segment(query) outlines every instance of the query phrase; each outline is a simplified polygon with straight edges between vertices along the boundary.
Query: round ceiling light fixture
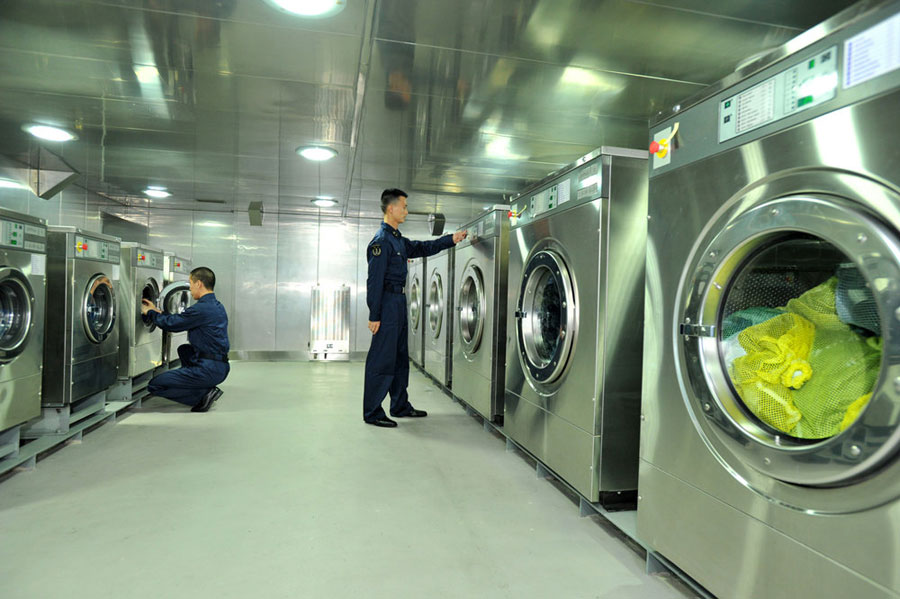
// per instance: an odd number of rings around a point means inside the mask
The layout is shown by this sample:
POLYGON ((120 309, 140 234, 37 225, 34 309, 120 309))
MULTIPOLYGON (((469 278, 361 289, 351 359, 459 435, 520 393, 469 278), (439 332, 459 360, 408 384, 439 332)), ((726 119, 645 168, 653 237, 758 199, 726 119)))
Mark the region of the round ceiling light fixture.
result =
POLYGON ((323 18, 333 16, 337 14, 343 10, 346 4, 346 0, 267 0, 273 5, 279 9, 292 15, 309 18, 323 18))
POLYGON ((22 126, 23 130, 36 137, 44 140, 58 142, 64 142, 78 139, 76 135, 64 129, 58 127, 36 123, 31 123, 22 126))
POLYGON ((296 152, 303 157, 312 161, 320 161, 318 162, 329 160, 337 155, 337 151, 327 146, 301 146, 296 149, 296 152))
POLYGON ((166 187, 160 186, 148 186, 143 193, 148 196, 154 198, 166 198, 171 196, 172 194, 168 192, 166 187))
POLYGON ((335 206, 337 202, 333 197, 327 196, 318 196, 312 200, 312 203, 321 208, 327 208, 335 206))

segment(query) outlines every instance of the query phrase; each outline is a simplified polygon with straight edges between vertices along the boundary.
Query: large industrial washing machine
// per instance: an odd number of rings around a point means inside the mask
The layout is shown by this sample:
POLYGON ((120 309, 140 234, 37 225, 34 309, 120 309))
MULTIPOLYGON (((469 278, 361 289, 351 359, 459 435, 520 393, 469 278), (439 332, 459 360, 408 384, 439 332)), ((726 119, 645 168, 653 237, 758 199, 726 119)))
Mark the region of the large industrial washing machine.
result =
POLYGON ((41 425, 39 432, 54 432, 66 430, 68 422, 77 420, 76 414, 92 413, 105 405, 105 393, 117 380, 119 343, 118 302, 120 243, 119 238, 71 227, 51 226, 48 232, 47 296, 43 380, 43 406, 58 413, 55 423, 50 419, 41 425))
POLYGON ((450 352, 453 326, 452 307, 453 248, 449 248, 435 255, 428 257, 426 271, 427 275, 424 279, 425 306, 423 327, 424 337, 424 371, 438 383, 449 390, 451 386, 452 356, 450 352))
MULTIPOLYGON (((189 282, 192 268, 190 261, 177 256, 170 252, 164 252, 164 279, 165 289, 172 289, 171 293, 162 293, 160 309, 166 314, 179 314, 183 312, 193 303, 189 288, 181 286, 173 287, 172 284, 180 282, 189 282)), ((162 356, 163 362, 173 368, 180 365, 177 349, 180 345, 188 343, 187 332, 173 332, 163 331, 162 356)))
POLYGON ((551 469, 588 500, 612 507, 633 504, 637 482, 647 193, 647 152, 603 147, 569 165, 517 197, 511 205, 504 424, 506 433, 551 469))
POLYGON ((651 169, 643 412, 638 532, 640 539, 720 597, 737 599, 814 597, 825 599, 900 597, 900 278, 900 155, 894 133, 900 110, 900 2, 858 4, 713 87, 652 126, 651 169))
MULTIPOLYGON (((41 407, 45 288, 46 242, 46 224, 43 220, 6 210, 0 208, 0 433, 41 415, 41 407)), ((7 454, 0 446, 0 458, 7 454)))
POLYGON ((424 364, 424 331, 425 327, 424 300, 423 296, 424 290, 423 282, 425 274, 426 258, 414 258, 408 260, 408 269, 406 295, 408 315, 408 352, 411 362, 421 368, 424 364))
POLYGON ((119 378, 124 379, 136 377, 161 365, 162 361, 162 331, 141 313, 140 307, 143 299, 147 299, 158 305, 164 277, 164 256, 162 251, 157 249, 133 242, 123 242, 121 248, 121 274, 119 378))
POLYGON ((502 422, 505 368, 509 235, 509 206, 496 206, 460 229, 468 231, 468 237, 455 246, 453 291, 455 311, 452 345, 453 394, 490 421, 502 422))

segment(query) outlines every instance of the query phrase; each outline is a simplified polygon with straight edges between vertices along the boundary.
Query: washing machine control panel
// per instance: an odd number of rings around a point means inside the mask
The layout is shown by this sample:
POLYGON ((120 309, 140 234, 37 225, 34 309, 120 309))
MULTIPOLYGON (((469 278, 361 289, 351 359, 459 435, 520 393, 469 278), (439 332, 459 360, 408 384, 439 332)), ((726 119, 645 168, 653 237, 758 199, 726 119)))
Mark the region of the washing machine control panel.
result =
POLYGON ((36 252, 44 253, 46 250, 46 228, 42 226, 30 223, 22 222, 7 218, 0 218, 0 246, 16 249, 21 249, 36 252))
POLYGON ((118 243, 98 239, 83 235, 75 235, 74 254, 76 258, 113 263, 118 264, 120 260, 120 247, 118 243))
POLYGON ((163 269, 164 265, 164 257, 162 253, 139 247, 135 247, 133 254, 133 265, 136 266, 155 269, 163 269))

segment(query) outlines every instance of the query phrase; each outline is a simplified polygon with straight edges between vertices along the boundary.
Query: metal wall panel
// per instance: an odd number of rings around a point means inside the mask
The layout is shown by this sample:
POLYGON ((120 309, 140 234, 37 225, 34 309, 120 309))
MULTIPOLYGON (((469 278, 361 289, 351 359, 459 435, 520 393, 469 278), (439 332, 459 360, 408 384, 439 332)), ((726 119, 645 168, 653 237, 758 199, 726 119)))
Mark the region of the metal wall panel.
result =
POLYGON ((216 275, 216 284, 215 293, 217 298, 224 306, 229 317, 229 339, 234 340, 235 319, 239 316, 235 313, 234 297, 235 281, 234 267, 235 263, 235 237, 234 228, 235 214, 219 212, 194 212, 192 226, 193 245, 191 259, 194 267, 205 266, 212 269, 216 275))
POLYGON ((193 228, 194 214, 188 211, 174 210, 161 210, 155 209, 150 212, 149 231, 149 245, 171 252, 180 257, 187 259, 192 259, 193 243, 193 228))
POLYGON ((287 215, 281 215, 278 221, 276 319, 276 349, 280 351, 307 351, 310 298, 310 289, 315 282, 316 224, 303 217, 287 215))
POLYGON ((262 226, 251 226, 245 214, 237 214, 235 225, 235 294, 234 301, 235 311, 232 320, 233 336, 231 340, 234 347, 243 350, 276 350, 276 318, 278 226, 277 220, 266 217, 262 226))

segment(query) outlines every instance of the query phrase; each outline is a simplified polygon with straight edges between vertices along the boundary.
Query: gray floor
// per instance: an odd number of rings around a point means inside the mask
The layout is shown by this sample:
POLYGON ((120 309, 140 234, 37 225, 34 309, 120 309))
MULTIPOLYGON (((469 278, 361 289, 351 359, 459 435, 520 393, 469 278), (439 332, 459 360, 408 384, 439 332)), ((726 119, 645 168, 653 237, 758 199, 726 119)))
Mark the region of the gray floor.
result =
POLYGON ((361 423, 362 364, 237 363, 223 388, 226 394, 210 414, 194 414, 157 398, 115 425, 105 426, 40 462, 34 472, 17 474, 0 484, 0 590, 3 599, 49 597, 260 597, 598 597, 612 599, 677 598, 694 596, 672 578, 645 575, 643 558, 598 517, 580 519, 574 503, 549 482, 537 479, 531 465, 486 431, 417 372, 411 376, 410 391, 416 407, 430 411, 427 419, 402 420, 399 429, 379 429, 361 423))

